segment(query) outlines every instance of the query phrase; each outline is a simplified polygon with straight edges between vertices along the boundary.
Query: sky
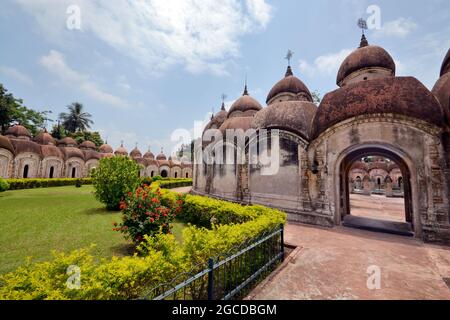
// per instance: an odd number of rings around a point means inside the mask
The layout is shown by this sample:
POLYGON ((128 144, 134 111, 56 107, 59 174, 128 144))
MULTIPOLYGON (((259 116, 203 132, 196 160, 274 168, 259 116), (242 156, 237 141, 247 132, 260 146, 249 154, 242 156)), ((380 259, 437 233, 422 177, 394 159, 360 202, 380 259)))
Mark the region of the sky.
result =
POLYGON ((14 0, 3 0, 0 15, 0 82, 28 107, 38 110, 51 110, 53 120, 72 102, 82 102, 94 121, 93 130, 98 131, 115 149, 123 142, 129 152, 137 145, 143 153, 150 147, 155 154, 162 148, 169 155, 182 142, 199 134, 193 129, 209 119, 211 112, 220 110, 222 94, 226 94, 227 109, 242 93, 246 76, 250 94, 264 106, 266 97, 272 86, 284 76, 287 64, 285 57, 288 49, 295 52, 291 62, 294 73, 313 91, 318 91, 321 96, 336 89, 336 74, 343 59, 360 44, 361 30, 356 26, 359 18, 367 19, 369 28, 366 32, 369 43, 381 46, 391 54, 397 65, 397 76, 414 76, 430 89, 438 79, 441 63, 450 45, 450 2, 446 0, 398 0, 394 1, 328 0, 301 1, 297 0, 14 0))

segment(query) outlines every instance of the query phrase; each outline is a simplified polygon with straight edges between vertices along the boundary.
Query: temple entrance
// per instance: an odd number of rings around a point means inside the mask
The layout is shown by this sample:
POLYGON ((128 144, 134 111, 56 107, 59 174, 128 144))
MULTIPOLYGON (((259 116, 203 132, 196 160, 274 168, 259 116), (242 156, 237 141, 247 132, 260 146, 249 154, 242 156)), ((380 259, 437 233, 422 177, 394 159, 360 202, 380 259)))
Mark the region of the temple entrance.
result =
POLYGON ((397 155, 389 151, 376 148, 368 148, 361 150, 355 151, 346 156, 342 162, 340 169, 341 221, 344 226, 409 236, 413 236, 414 224, 413 226, 410 180, 410 172, 405 162, 397 155))
POLYGON ((168 177, 168 173, 167 170, 163 170, 161 171, 161 175, 163 178, 167 178, 168 177))

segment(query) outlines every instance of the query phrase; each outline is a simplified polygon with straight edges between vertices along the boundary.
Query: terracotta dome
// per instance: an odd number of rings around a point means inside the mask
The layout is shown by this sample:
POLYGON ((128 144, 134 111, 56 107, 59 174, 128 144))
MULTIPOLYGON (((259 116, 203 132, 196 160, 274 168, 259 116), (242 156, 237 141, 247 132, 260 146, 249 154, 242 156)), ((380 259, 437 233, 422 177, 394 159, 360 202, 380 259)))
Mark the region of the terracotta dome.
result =
POLYGON ((366 44, 363 39, 360 47, 354 51, 344 60, 339 69, 336 82, 338 86, 341 86, 342 81, 348 76, 353 73, 360 70, 368 68, 381 68, 386 69, 390 71, 392 75, 395 75, 396 66, 394 60, 386 50, 378 46, 370 45, 366 44))
POLYGON ((34 153, 40 155, 38 156, 42 156, 40 145, 32 141, 28 140, 18 139, 12 138, 10 141, 14 148, 15 154, 16 155, 18 155, 22 153, 34 153))
POLYGON ((226 130, 242 129, 244 132, 251 128, 252 128, 252 123, 253 117, 234 117, 228 119, 223 123, 219 129, 222 133, 224 135, 226 134, 226 130))
POLYGON ((101 153, 110 154, 114 153, 112 148, 109 144, 106 143, 102 145, 99 149, 101 153))
POLYGON ((223 123, 227 118, 228 114, 228 113, 225 108, 225 104, 223 102, 221 108, 221 109, 217 114, 212 117, 210 121, 206 126, 204 130, 205 131, 211 129, 218 129, 223 123))
POLYGON ((98 152, 94 150, 90 149, 86 149, 81 151, 83 152, 85 161, 87 161, 93 159, 100 160, 102 157, 102 155, 98 152))
POLYGON ((45 145, 41 145, 40 147, 41 149, 41 153, 44 158, 50 157, 54 157, 62 159, 64 158, 64 155, 60 148, 59 148, 54 145, 49 144, 45 145))
POLYGON ((167 158, 165 154, 164 155, 163 150, 161 150, 161 153, 156 156, 156 160, 167 160, 167 158))
POLYGON ((84 154, 79 148, 75 147, 63 147, 62 150, 64 154, 66 159, 73 158, 79 158, 84 160, 84 154))
POLYGON ((133 158, 142 158, 142 154, 138 148, 136 147, 130 152, 130 156, 133 158))
POLYGON ((154 154, 150 151, 150 147, 149 150, 144 154, 143 158, 149 160, 151 160, 155 159, 155 158, 154 154))
POLYGON ((58 145, 65 146, 77 146, 77 142, 72 138, 70 137, 66 137, 64 138, 58 142, 58 145))
POLYGON ((256 129, 281 129, 296 133, 304 138, 304 139, 309 140, 311 135, 311 131, 312 121, 317 110, 316 104, 306 101, 285 101, 274 103, 257 113, 253 119, 252 127, 256 129))
POLYGON ((262 107, 259 102, 250 96, 249 95, 247 90, 247 86, 246 85, 243 95, 233 103, 228 113, 227 118, 231 118, 232 116, 236 116, 236 115, 245 117, 246 116, 253 116, 255 112, 256 112, 262 109, 262 107))
POLYGON ((445 74, 450 72, 450 49, 449 49, 443 61, 441 68, 440 75, 441 77, 445 74))
POLYGON ((24 126, 17 124, 7 129, 5 133, 5 136, 11 136, 19 138, 24 137, 31 138, 31 135, 27 128, 24 127, 24 126))
POLYGON ((96 150, 96 144, 91 141, 87 140, 85 141, 80 144, 80 148, 85 149, 96 150))
POLYGON ((423 84, 413 77, 393 77, 389 78, 377 79, 351 84, 338 89, 325 95, 317 111, 313 124, 314 138, 332 126, 342 121, 359 115, 388 113, 397 114, 420 119, 439 126, 443 126, 443 113, 441 107, 438 102, 428 89, 423 84))
POLYGON ((12 153, 14 154, 15 153, 13 145, 12 145, 10 140, 6 137, 2 135, 0 135, 0 149, 4 149, 8 150, 12 153))
POLYGON ((433 87, 432 92, 436 98, 437 98, 441 105, 445 114, 446 121, 450 126, 450 72, 446 72, 448 73, 443 74, 433 87))
POLYGON ((274 85, 267 96, 266 103, 269 103, 275 97, 281 93, 289 93, 293 94, 297 96, 303 94, 305 100, 312 102, 312 98, 311 94, 309 90, 306 86, 301 80, 294 76, 292 70, 289 65, 284 78, 274 85))
POLYGON ((42 145, 56 145, 56 142, 54 138, 48 133, 46 129, 45 129, 39 133, 34 139, 35 142, 42 145))
POLYGON ((121 145, 114 153, 115 155, 119 155, 126 156, 128 155, 128 152, 124 147, 122 143, 121 145))

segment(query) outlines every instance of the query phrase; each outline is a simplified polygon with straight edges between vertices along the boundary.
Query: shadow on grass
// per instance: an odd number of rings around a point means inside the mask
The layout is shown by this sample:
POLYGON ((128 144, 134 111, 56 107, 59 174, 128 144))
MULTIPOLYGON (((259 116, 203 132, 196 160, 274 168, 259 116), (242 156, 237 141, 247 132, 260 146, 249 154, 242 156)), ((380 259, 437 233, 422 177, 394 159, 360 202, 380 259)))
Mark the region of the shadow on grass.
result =
POLYGON ((111 247, 111 252, 112 252, 114 256, 132 256, 136 251, 136 250, 135 246, 131 243, 126 243, 124 244, 119 244, 111 247))
POLYGON ((91 208, 84 210, 84 213, 87 215, 98 215, 113 214, 121 212, 119 211, 110 211, 105 208, 105 207, 102 207, 98 208, 91 208))

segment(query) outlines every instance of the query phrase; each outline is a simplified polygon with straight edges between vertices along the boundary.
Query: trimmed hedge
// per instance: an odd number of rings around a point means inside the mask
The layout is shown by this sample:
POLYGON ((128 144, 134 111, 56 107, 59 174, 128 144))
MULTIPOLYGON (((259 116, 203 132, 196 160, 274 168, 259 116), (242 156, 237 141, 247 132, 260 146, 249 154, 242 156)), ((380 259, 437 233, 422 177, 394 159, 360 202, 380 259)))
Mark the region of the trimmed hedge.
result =
POLYGON ((192 186, 193 184, 193 180, 189 178, 182 178, 180 179, 174 179, 160 180, 156 182, 155 183, 159 185, 162 189, 172 189, 176 188, 192 186))
MULTIPOLYGON (((110 260, 103 259, 97 263, 87 249, 81 249, 68 254, 54 253, 54 259, 48 262, 34 263, 29 262, 15 271, 0 277, 0 299, 135 299, 140 297, 148 290, 173 279, 175 275, 195 269, 204 267, 204 262, 210 257, 225 256, 238 246, 275 228, 286 221, 286 214, 277 210, 261 206, 244 206, 199 196, 185 195, 181 216, 191 221, 198 221, 209 228, 198 226, 190 226, 183 230, 183 244, 178 243, 173 236, 160 234, 155 237, 147 237, 137 248, 141 255, 120 258, 115 257, 110 260), (70 275, 66 274, 68 266, 79 266, 81 274, 81 281, 79 289, 72 289, 66 285, 70 275)), ((170 204, 177 199, 177 194, 168 190, 162 190, 162 199, 170 204)))
POLYGON ((53 178, 51 179, 9 179, 5 180, 9 183, 9 189, 12 190, 26 189, 37 188, 56 187, 63 186, 75 186, 78 184, 85 185, 92 184, 92 178, 53 178))
POLYGON ((8 190, 9 188, 9 183, 3 179, 1 177, 0 179, 0 192, 3 192, 8 190))

